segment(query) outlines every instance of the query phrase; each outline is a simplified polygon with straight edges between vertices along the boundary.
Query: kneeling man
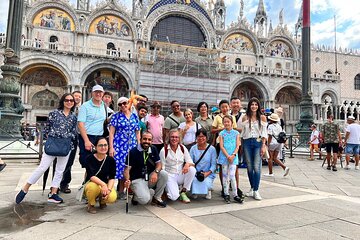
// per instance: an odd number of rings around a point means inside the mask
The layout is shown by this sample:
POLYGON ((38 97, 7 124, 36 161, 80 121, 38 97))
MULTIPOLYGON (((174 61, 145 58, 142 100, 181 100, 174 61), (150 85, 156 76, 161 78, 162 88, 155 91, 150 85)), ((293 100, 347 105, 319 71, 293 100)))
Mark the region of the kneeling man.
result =
POLYGON ((196 173, 196 169, 188 151, 184 146, 179 143, 180 141, 179 131, 176 129, 172 129, 169 133, 169 144, 164 146, 160 153, 160 158, 163 164, 163 168, 168 174, 168 179, 166 187, 167 197, 175 202, 180 196, 180 200, 187 204, 191 200, 187 197, 186 192, 190 190, 192 183, 196 173), (182 187, 179 192, 179 188, 180 184, 182 187))
POLYGON ((162 170, 162 165, 156 147, 151 146, 152 140, 152 133, 144 131, 142 135, 139 145, 130 150, 129 154, 129 163, 125 170, 124 175, 126 180, 125 183, 125 188, 130 186, 134 194, 132 200, 132 204, 136 205, 139 204, 147 204, 152 198, 152 203, 160 207, 166 207, 166 204, 162 201, 161 197, 164 191, 168 178, 167 173, 162 170))

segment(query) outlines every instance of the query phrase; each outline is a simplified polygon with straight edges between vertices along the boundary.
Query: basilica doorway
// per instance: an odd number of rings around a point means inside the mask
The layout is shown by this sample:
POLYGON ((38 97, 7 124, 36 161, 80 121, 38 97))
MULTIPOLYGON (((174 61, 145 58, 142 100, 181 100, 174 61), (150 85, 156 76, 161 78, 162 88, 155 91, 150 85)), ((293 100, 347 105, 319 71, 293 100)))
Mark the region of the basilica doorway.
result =
POLYGON ((252 97, 255 97, 259 99, 261 104, 263 104, 261 107, 263 108, 265 99, 264 95, 260 87, 254 83, 249 81, 246 81, 241 83, 234 89, 232 96, 238 96, 242 103, 242 105, 245 109, 246 108, 249 101, 252 97))

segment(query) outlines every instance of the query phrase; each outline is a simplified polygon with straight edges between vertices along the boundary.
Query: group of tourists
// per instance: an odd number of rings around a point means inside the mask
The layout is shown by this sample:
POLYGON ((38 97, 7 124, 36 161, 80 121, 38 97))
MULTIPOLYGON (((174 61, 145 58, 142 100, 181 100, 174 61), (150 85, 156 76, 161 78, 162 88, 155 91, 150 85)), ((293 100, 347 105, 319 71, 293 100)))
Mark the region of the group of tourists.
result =
MULTIPOLYGON (((190 203, 190 198, 195 199, 199 197, 212 198, 213 185, 218 171, 222 189, 221 194, 226 203, 242 203, 245 196, 258 200, 262 199, 259 190, 261 175, 262 159, 267 156, 269 164, 269 173, 265 176, 273 176, 272 167, 274 162, 283 168, 285 177, 291 170, 279 160, 284 143, 281 139, 284 132, 284 123, 281 119, 282 111, 280 106, 272 115, 265 115, 261 109, 261 104, 257 98, 251 98, 246 108, 242 108, 240 99, 236 97, 218 102, 219 113, 215 117, 209 114, 209 105, 205 102, 200 102, 197 107, 199 115, 195 120, 192 109, 181 110, 180 102, 175 100, 171 102, 172 113, 165 118, 160 114, 161 104, 157 101, 153 101, 148 109, 148 98, 143 95, 133 95, 129 98, 121 97, 117 100, 118 112, 114 112, 113 94, 105 92, 102 86, 96 84, 92 89, 92 98, 81 105, 81 92, 66 93, 61 97, 58 108, 50 113, 45 133, 47 139, 43 156, 39 165, 16 196, 16 204, 22 203, 31 185, 35 184, 56 158, 57 162, 47 202, 62 203, 63 199, 59 195, 59 191, 66 194, 70 193, 71 169, 75 158, 77 147, 79 147, 79 160, 82 167, 86 169, 84 177, 84 194, 87 200, 87 209, 89 213, 96 213, 95 203, 99 200, 100 210, 119 199, 126 199, 129 192, 133 194, 131 201, 133 205, 150 203, 159 207, 166 207, 166 202, 180 200, 185 203, 190 203), (239 167, 246 162, 250 190, 244 195, 239 188, 239 167)), ((346 138, 349 147, 354 136, 351 129, 346 138)), ((326 130, 325 139, 329 138, 327 134, 331 130, 326 130)), ((358 157, 356 164, 358 170, 358 157)))
POLYGON ((341 162, 341 157, 345 149, 345 158, 346 164, 344 169, 348 170, 351 169, 350 165, 351 157, 353 157, 352 161, 355 163, 355 170, 359 170, 359 163, 360 141, 360 125, 355 122, 355 118, 350 115, 347 118, 347 122, 344 129, 344 140, 343 138, 338 124, 334 123, 333 119, 333 115, 329 114, 328 117, 327 122, 322 126, 321 131, 317 130, 317 127, 314 123, 311 127, 312 132, 308 144, 310 144, 310 155, 309 160, 314 160, 314 152, 319 153, 319 159, 321 159, 321 146, 325 147, 326 153, 327 169, 330 170, 337 171, 337 162, 339 158, 341 162))

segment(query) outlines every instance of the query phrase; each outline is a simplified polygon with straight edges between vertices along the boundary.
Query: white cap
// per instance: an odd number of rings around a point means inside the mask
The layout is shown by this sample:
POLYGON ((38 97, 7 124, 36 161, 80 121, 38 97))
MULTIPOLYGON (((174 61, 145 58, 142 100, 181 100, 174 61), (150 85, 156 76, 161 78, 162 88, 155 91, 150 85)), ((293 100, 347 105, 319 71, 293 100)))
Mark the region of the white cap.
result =
POLYGON ((348 116, 347 119, 348 120, 353 120, 354 122, 355 118, 356 117, 351 116, 348 116))
POLYGON ((92 92, 96 91, 100 91, 104 92, 104 90, 102 86, 100 85, 95 85, 94 87, 93 85, 92 92))
POLYGON ((117 102, 117 104, 119 104, 124 102, 128 102, 129 99, 126 97, 120 97, 117 102))

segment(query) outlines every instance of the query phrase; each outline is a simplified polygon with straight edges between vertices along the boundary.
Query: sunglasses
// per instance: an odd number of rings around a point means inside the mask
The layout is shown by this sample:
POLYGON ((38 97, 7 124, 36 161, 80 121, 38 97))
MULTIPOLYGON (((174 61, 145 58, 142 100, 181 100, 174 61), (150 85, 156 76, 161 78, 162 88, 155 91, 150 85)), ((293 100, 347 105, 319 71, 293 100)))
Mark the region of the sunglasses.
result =
POLYGON ((173 105, 172 108, 179 108, 181 106, 179 105, 173 105))
POLYGON ((124 105, 124 106, 128 104, 128 102, 121 102, 123 103, 119 103, 118 106, 120 106, 124 105))
POLYGON ((98 144, 97 147, 108 147, 108 144, 98 144))
POLYGON ((70 103, 74 102, 74 99, 64 99, 64 102, 72 102, 70 103))

